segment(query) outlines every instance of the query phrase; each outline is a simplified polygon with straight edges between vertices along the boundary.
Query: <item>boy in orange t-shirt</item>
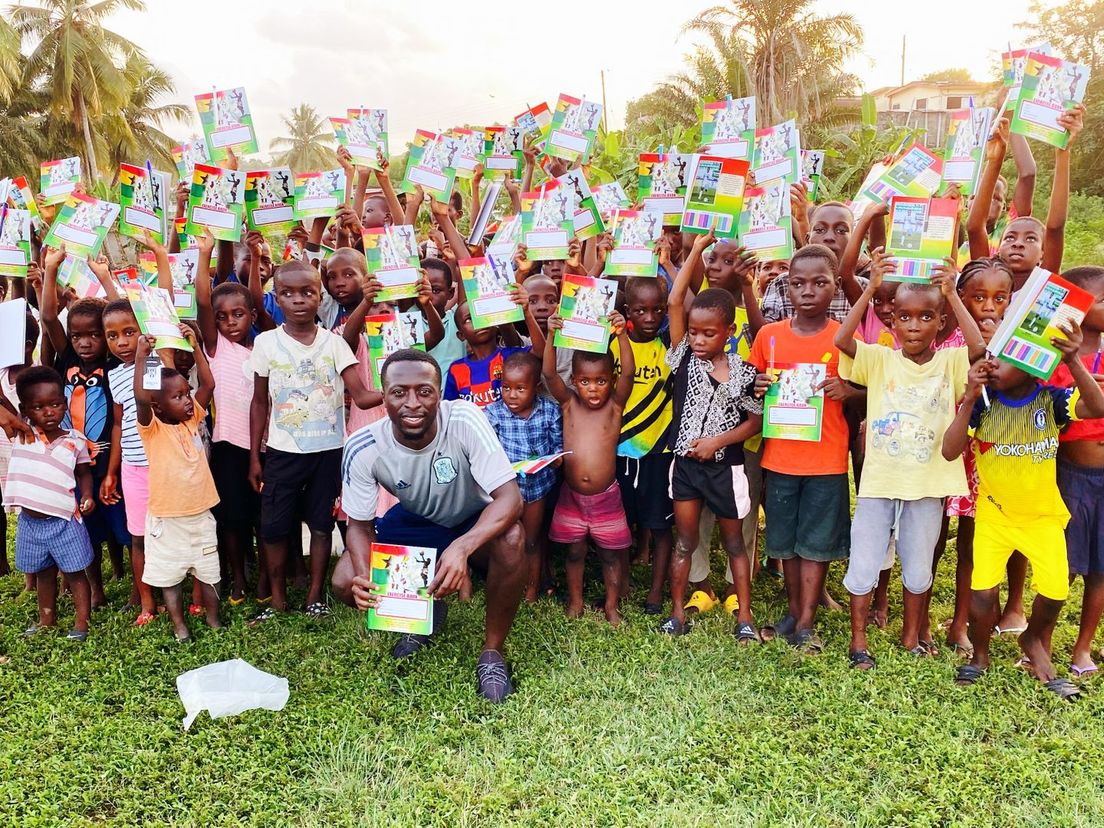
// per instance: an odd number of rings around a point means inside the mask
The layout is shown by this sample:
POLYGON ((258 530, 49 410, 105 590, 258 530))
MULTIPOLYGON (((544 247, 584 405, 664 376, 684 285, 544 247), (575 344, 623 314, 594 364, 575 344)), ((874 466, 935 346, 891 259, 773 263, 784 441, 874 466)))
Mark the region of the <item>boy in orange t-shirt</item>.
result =
POLYGON ((760 371, 770 374, 775 385, 781 382, 776 404, 764 411, 764 433, 769 435, 771 424, 811 423, 816 405, 821 406, 819 442, 809 440, 809 431, 790 429, 791 437, 766 437, 762 463, 765 475, 766 555, 782 560, 790 611, 773 626, 773 632, 806 652, 817 653, 824 647, 814 632, 816 612, 830 561, 847 558, 850 545, 850 510, 848 472, 848 430, 842 403, 851 395, 850 386, 838 377, 839 351, 832 340, 841 325, 827 316, 836 288, 837 257, 826 246, 814 244, 801 248, 790 261, 787 289, 796 314, 790 319, 765 325, 758 333, 747 361, 760 371))
POLYGON ((146 390, 143 386, 144 363, 156 344, 153 336, 141 336, 136 349, 134 391, 137 413, 137 426, 149 463, 150 495, 145 525, 146 553, 143 581, 153 587, 160 587, 179 642, 191 638, 185 619, 182 586, 189 571, 200 585, 208 627, 220 628, 218 586, 221 578, 217 546, 216 524, 211 509, 219 500, 198 429, 213 395, 214 381, 210 368, 191 328, 181 324, 181 333, 193 348, 199 384, 193 397, 187 379, 175 370, 161 367, 159 391, 146 390))

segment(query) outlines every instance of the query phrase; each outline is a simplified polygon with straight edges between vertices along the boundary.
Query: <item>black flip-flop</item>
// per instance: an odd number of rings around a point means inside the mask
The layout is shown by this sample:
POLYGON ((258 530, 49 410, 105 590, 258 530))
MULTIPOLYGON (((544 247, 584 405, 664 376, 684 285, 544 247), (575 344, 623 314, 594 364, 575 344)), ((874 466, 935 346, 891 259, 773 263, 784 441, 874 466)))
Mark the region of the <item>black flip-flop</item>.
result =
POLYGON ((788 639, 796 633, 796 619, 788 613, 774 623, 763 627, 760 632, 762 641, 770 641, 780 637, 788 639))
POLYGON ((1074 701, 1080 697, 1081 691, 1078 686, 1068 679, 1064 678, 1057 678, 1047 682, 1043 685, 1047 690, 1053 693, 1063 700, 1074 701))
POLYGON ((675 637, 686 635, 689 631, 689 624, 683 621, 680 621, 672 616, 660 625, 658 629, 661 633, 675 637))
POLYGON ((876 668, 876 661, 872 655, 866 650, 853 651, 849 653, 849 660, 851 668, 862 670, 871 670, 876 668))
POLYGON ((985 673, 985 669, 976 666, 972 664, 966 664, 958 667, 954 680, 957 685, 963 687, 971 686, 979 680, 985 673))
POLYGON ((815 630, 811 628, 799 630, 787 639, 792 646, 807 655, 818 655, 823 651, 824 647, 823 641, 816 635, 815 630))
POLYGON ((643 611, 645 615, 652 615, 652 616, 661 614, 663 607, 664 606, 660 603, 643 602, 643 611))
POLYGON ((761 639, 753 624, 749 623, 738 623, 734 631, 737 642, 741 645, 753 643, 760 643, 761 639))

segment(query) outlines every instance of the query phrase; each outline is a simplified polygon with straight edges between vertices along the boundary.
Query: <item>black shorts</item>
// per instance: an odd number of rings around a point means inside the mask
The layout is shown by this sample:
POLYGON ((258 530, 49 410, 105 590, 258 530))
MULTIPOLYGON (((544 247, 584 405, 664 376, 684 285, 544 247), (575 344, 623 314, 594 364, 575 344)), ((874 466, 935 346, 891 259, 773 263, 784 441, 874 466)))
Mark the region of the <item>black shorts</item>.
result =
POLYGON ((637 458, 620 456, 616 458, 617 476, 626 517, 629 525, 644 529, 664 530, 673 526, 673 508, 669 492, 671 463, 673 455, 669 453, 656 453, 637 458))
POLYGON ((334 530, 336 505, 341 486, 340 471, 343 449, 339 448, 315 453, 295 454, 267 448, 263 472, 263 485, 261 495, 261 535, 265 541, 278 541, 293 533, 300 520, 306 523, 311 530, 328 533, 334 530))
POLYGON ((237 528, 251 527, 260 520, 260 495, 254 491, 249 482, 250 451, 224 441, 219 441, 211 444, 210 467, 220 502, 211 509, 218 523, 237 528))
POLYGON ((720 519, 742 519, 750 513, 750 502, 748 482, 742 464, 731 465, 712 462, 705 463, 686 457, 676 456, 671 467, 670 492, 673 501, 701 500, 720 519))

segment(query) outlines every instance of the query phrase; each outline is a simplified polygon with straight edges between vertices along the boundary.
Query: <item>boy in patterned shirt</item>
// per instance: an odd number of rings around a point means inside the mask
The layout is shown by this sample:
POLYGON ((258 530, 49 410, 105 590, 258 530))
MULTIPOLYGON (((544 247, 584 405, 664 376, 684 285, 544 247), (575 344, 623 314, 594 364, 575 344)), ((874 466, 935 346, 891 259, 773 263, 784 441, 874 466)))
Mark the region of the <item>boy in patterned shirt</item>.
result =
POLYGON ((723 546, 727 552, 739 603, 735 635, 741 644, 759 640, 751 612, 750 566, 742 540, 742 521, 750 512, 748 485, 743 469, 742 442, 760 431, 763 405, 757 397, 757 381, 764 388, 770 383, 733 351, 725 352, 729 339, 735 332, 735 303, 731 293, 714 287, 701 292, 686 309, 686 296, 696 263, 716 236, 711 232, 699 237, 676 279, 668 300, 670 333, 673 346, 665 358, 674 378, 673 400, 674 407, 670 446, 675 456, 671 471, 671 487, 677 538, 671 565, 672 614, 659 629, 670 636, 688 633, 684 604, 689 578, 692 551, 698 546, 700 514, 704 503, 716 516, 723 546))

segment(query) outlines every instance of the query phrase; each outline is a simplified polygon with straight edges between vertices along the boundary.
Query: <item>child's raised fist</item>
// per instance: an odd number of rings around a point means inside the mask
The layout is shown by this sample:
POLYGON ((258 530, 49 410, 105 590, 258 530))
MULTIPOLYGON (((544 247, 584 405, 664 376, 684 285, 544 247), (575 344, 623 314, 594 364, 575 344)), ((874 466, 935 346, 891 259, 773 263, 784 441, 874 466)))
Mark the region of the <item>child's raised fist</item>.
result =
POLYGON ((527 311, 529 302, 529 298, 526 289, 520 284, 507 285, 507 290, 510 291, 510 300, 527 311))
MULTIPOLYGON (((425 269, 420 269, 420 278, 416 285, 416 301, 423 309, 432 303, 432 287, 425 269)), ((364 297, 367 298, 367 292, 364 297)))
POLYGON ((87 258, 87 264, 92 271, 101 281, 110 280, 112 276, 108 261, 106 257, 102 255, 95 259, 90 254, 87 258))
POLYGON ((1079 350, 1083 341, 1083 333, 1078 320, 1070 318, 1065 324, 1059 326, 1066 337, 1051 337, 1051 344, 1062 353, 1062 361, 1070 365, 1077 360, 1079 350))
POLYGON ((143 335, 138 338, 136 345, 136 350, 135 354, 136 360, 141 360, 149 356, 154 350, 156 341, 154 336, 148 335, 143 335))
POLYGON ((895 272, 896 260, 888 256, 885 252, 884 247, 879 247, 871 251, 871 263, 869 273, 869 285, 871 289, 875 289, 881 285, 886 275, 895 272))
POLYGON ((1057 124, 1069 133, 1069 137, 1067 143, 1067 150, 1069 145, 1073 142, 1084 127, 1084 118, 1086 110, 1084 104, 1078 103, 1074 107, 1060 115, 1057 120, 1057 124))
POLYGON ((44 259, 44 263, 47 271, 56 273, 65 257, 66 253, 65 243, 63 243, 59 248, 48 248, 44 259))
POLYGON ((564 322, 562 318, 557 311, 547 318, 547 328, 551 331, 560 330, 563 328, 564 322))
POLYGON ((608 321, 611 327, 611 333, 615 336, 619 336, 626 331, 626 321, 623 315, 618 310, 612 310, 608 316, 608 321))
POLYGON ((1002 117, 994 126, 992 132, 986 145, 986 160, 1002 160, 1008 144, 1010 133, 1010 120, 1006 117, 1002 117))
POLYGON ((352 174, 355 166, 353 162, 352 157, 346 146, 340 146, 337 151, 336 155, 340 165, 345 171, 347 176, 352 174))
POLYGON ((948 257, 934 267, 930 279, 931 284, 937 286, 944 297, 948 297, 955 291, 957 282, 957 268, 953 259, 948 257))
POLYGON ((707 248, 716 241, 716 236, 713 228, 711 227, 706 234, 698 236, 695 240, 693 246, 692 251, 700 255, 707 248))
POLYGON ((215 247, 216 240, 209 227, 203 226, 203 231, 202 235, 198 237, 197 242, 199 251, 202 256, 209 258, 215 247))

